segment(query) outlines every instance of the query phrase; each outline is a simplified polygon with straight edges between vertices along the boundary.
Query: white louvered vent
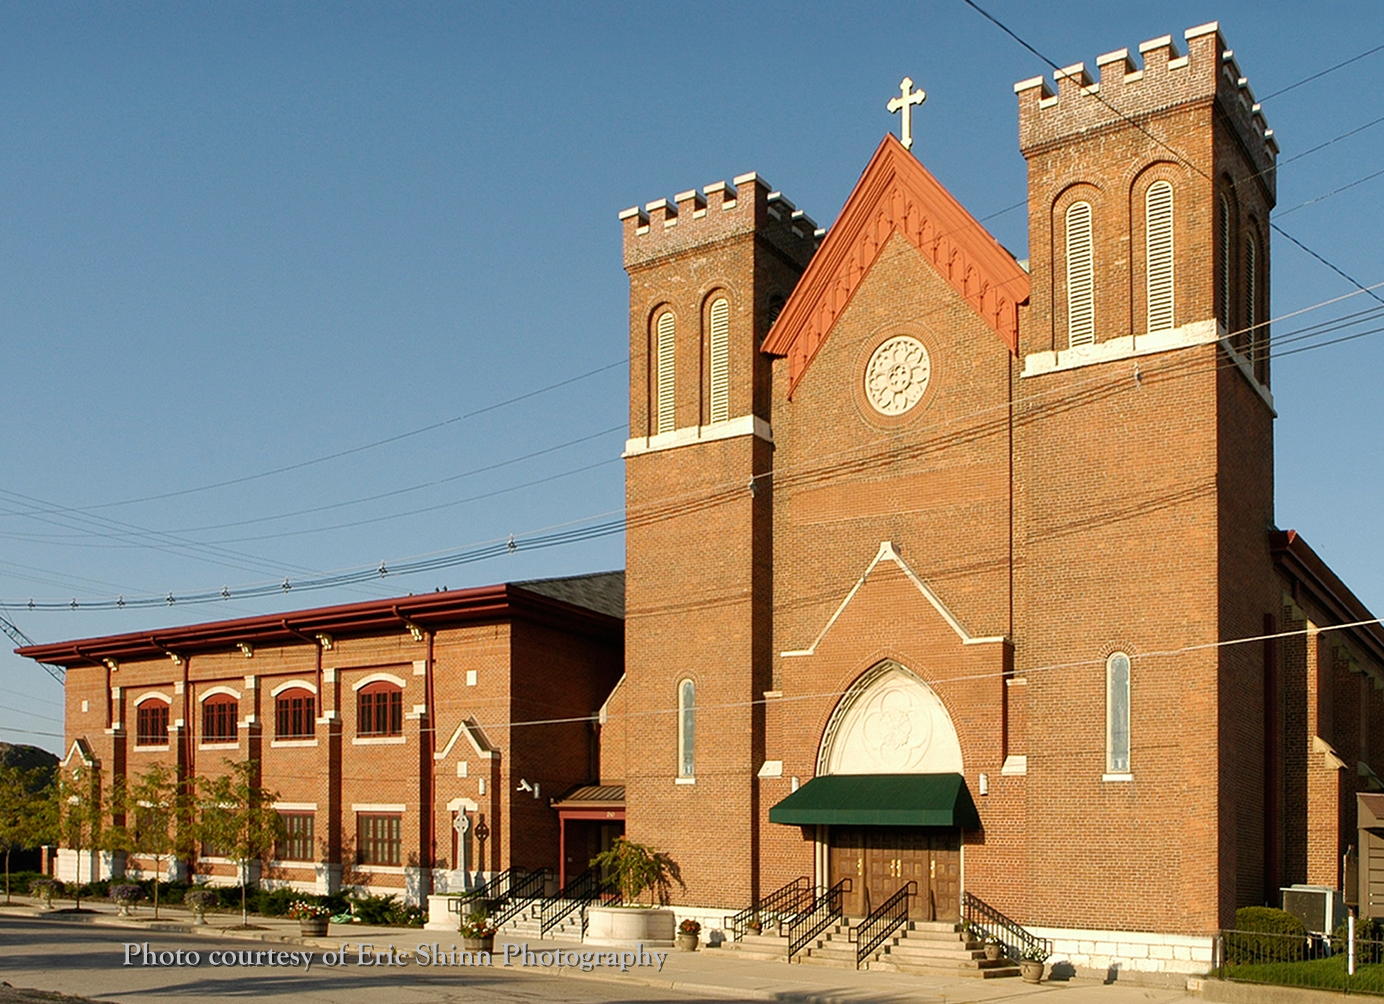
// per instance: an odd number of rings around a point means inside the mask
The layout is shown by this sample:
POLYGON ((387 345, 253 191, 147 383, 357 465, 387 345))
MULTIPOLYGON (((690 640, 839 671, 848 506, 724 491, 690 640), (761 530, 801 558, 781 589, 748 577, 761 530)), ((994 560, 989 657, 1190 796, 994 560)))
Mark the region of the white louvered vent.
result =
POLYGON ((1173 224, 1173 188, 1167 181, 1159 181, 1151 185, 1146 194, 1147 331, 1169 330, 1174 327, 1174 247, 1173 224))
POLYGON ((1072 205, 1066 212, 1066 247, 1068 322, 1069 346, 1092 344, 1095 340, 1092 226, 1092 211, 1089 203, 1079 202, 1072 205))
POLYGON ((658 318, 657 325, 656 385, 657 389, 656 406, 656 432, 660 434, 673 431, 675 427, 675 319, 671 313, 666 312, 658 318))
POLYGON ((1217 264, 1219 301, 1218 308, 1218 319, 1225 332, 1230 332, 1230 205, 1225 196, 1221 196, 1218 205, 1218 221, 1217 264))
POLYGON ((710 309, 710 342, 709 347, 710 363, 710 395, 709 420, 713 423, 726 421, 729 417, 729 307, 727 299, 721 298, 713 302, 710 309))

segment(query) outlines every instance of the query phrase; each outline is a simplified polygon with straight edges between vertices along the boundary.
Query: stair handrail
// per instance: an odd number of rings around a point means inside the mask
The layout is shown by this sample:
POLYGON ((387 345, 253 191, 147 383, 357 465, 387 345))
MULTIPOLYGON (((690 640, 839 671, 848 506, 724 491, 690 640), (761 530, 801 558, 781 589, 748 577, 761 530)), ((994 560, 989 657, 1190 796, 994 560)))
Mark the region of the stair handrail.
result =
POLYGON ((823 931, 842 918, 842 894, 852 890, 853 884, 851 877, 845 877, 817 896, 808 909, 794 917, 789 926, 789 941, 787 961, 792 962, 794 957, 823 931))
POLYGON ((528 872, 522 879, 511 883, 508 892, 508 902, 504 908, 492 916, 491 920, 496 927, 500 927, 526 909, 533 900, 540 898, 548 877, 551 873, 548 868, 528 872))
POLYGON ((762 924, 766 916, 780 920, 790 919, 796 916, 814 901, 814 889, 808 876, 799 876, 736 914, 725 919, 724 926, 730 932, 733 941, 741 941, 751 920, 758 920, 762 924))
POLYGON ((510 898, 510 886, 513 880, 528 873, 527 869, 515 866, 501 871, 480 887, 469 894, 471 898, 481 900, 504 900, 510 898))
POLYGON ((850 939, 856 943, 856 969, 860 968, 863 962, 896 931, 907 923, 909 916, 909 900, 917 894, 917 882, 910 880, 867 916, 852 932, 850 939))
POLYGON ((962 892, 962 919, 966 931, 982 934, 985 940, 993 940, 1001 944, 1007 957, 1014 959, 1022 958, 1024 953, 1032 949, 1042 953, 1044 958, 1052 954, 1053 945, 1051 940, 1034 935, 1017 922, 969 892, 962 892))
POLYGON ((584 910, 591 901, 605 897, 611 889, 611 882, 597 870, 588 869, 569 882, 553 897, 546 899, 540 913, 540 937, 546 936, 547 932, 578 910, 584 910))

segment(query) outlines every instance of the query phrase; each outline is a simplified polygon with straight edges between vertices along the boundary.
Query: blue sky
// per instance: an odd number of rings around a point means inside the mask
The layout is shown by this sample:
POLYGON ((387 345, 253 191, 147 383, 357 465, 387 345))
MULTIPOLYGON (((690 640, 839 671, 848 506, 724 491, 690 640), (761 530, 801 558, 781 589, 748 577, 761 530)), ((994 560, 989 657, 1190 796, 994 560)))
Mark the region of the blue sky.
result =
MULTIPOLYGON (((979 218, 1025 198, 1011 84, 1048 68, 959 0, 916 3, 788 4, 0 4, 0 106, 7 126, 0 161, 0 306, 6 379, 0 405, 0 598, 8 618, 41 642, 389 595, 623 566, 621 535, 535 551, 522 545, 534 532, 622 509, 627 286, 620 262, 619 209, 756 170, 822 225, 829 225, 881 136, 897 122, 883 107, 905 73, 929 93, 915 120, 915 154, 979 218), (148 609, 91 610, 91 601, 245 586, 459 551, 515 534, 520 547, 490 560, 348 588, 148 609), (28 610, 35 601, 78 600, 78 610, 28 610)), ((1363 284, 1384 282, 1379 209, 1384 177, 1358 182, 1384 164, 1383 50, 1273 97, 1266 96, 1384 43, 1379 4, 990 2, 981 4, 1061 66, 1217 19, 1288 158, 1334 140, 1279 172, 1279 224, 1363 284)), ((1384 456, 1378 395, 1384 332, 1276 360, 1278 526, 1298 528, 1376 613, 1384 610, 1384 536, 1377 528, 1384 456)), ((60 688, 31 662, 0 655, 0 739, 59 747, 60 688)), ((1273 251, 1273 312, 1279 316, 1352 291, 1351 283, 1278 238, 1273 251)), ((1026 256, 1025 215, 1010 209, 987 224, 1016 255, 1026 256)), ((1276 336, 1369 306, 1359 297, 1276 326, 1276 336)), ((1367 320, 1291 349, 1376 327, 1367 320)))

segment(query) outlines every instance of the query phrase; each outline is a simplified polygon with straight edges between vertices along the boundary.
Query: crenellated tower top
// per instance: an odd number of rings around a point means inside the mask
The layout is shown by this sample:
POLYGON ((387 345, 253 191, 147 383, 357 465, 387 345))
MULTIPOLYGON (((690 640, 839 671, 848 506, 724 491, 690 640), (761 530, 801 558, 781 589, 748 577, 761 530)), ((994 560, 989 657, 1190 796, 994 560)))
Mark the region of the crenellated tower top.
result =
POLYGON ((814 221, 754 172, 736 176, 731 183, 720 181, 676 194, 672 200, 664 198, 619 212, 623 228, 625 268, 635 270, 679 253, 744 234, 757 233, 795 261, 807 262, 823 234, 814 221))
POLYGON ((1215 102, 1229 122, 1273 200, 1274 168, 1278 147, 1249 86, 1222 37, 1216 21, 1185 30, 1186 53, 1180 55, 1171 34, 1146 41, 1137 47, 1143 64, 1138 67, 1125 48, 1096 57, 1098 79, 1093 80, 1082 62, 1055 71, 1056 93, 1041 75, 1014 84, 1019 103, 1019 138, 1021 150, 1027 158, 1084 134, 1127 126, 1130 119, 1142 124, 1153 116, 1182 106, 1215 102))

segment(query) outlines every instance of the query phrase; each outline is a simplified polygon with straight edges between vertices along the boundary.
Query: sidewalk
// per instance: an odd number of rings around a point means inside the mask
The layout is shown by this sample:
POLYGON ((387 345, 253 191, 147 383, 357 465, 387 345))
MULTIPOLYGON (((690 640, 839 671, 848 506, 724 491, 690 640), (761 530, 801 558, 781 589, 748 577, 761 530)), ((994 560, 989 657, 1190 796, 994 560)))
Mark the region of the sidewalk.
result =
MULTIPOLYGON (((743 958, 729 950, 705 947, 694 953, 669 950, 661 972, 656 966, 620 970, 600 967, 586 973, 573 966, 544 968, 551 975, 661 989, 702 997, 835 1004, 841 1002, 948 1004, 1025 1001, 1071 1004, 1123 1004, 1136 1001, 1154 1004, 1200 1001, 1195 992, 1077 979, 1029 986, 1016 978, 984 980, 963 977, 923 976, 853 970, 743 958)), ((91 913, 76 914, 44 911, 38 902, 17 896, 11 906, 0 906, 0 916, 51 917, 141 932, 157 951, 156 933, 183 934, 288 944, 335 951, 347 946, 353 954, 364 944, 380 955, 392 947, 399 953, 413 953, 419 945, 438 944, 443 951, 460 947, 460 937, 446 932, 356 924, 331 926, 327 938, 302 938, 296 920, 252 916, 251 922, 264 930, 238 931, 229 929, 241 921, 238 913, 209 914, 207 925, 194 925, 190 912, 181 907, 161 907, 161 919, 154 921, 152 907, 143 904, 133 917, 120 917, 106 900, 92 902, 91 913)), ((507 944, 527 945, 532 952, 610 951, 567 941, 498 939, 494 955, 500 960, 507 944)))

